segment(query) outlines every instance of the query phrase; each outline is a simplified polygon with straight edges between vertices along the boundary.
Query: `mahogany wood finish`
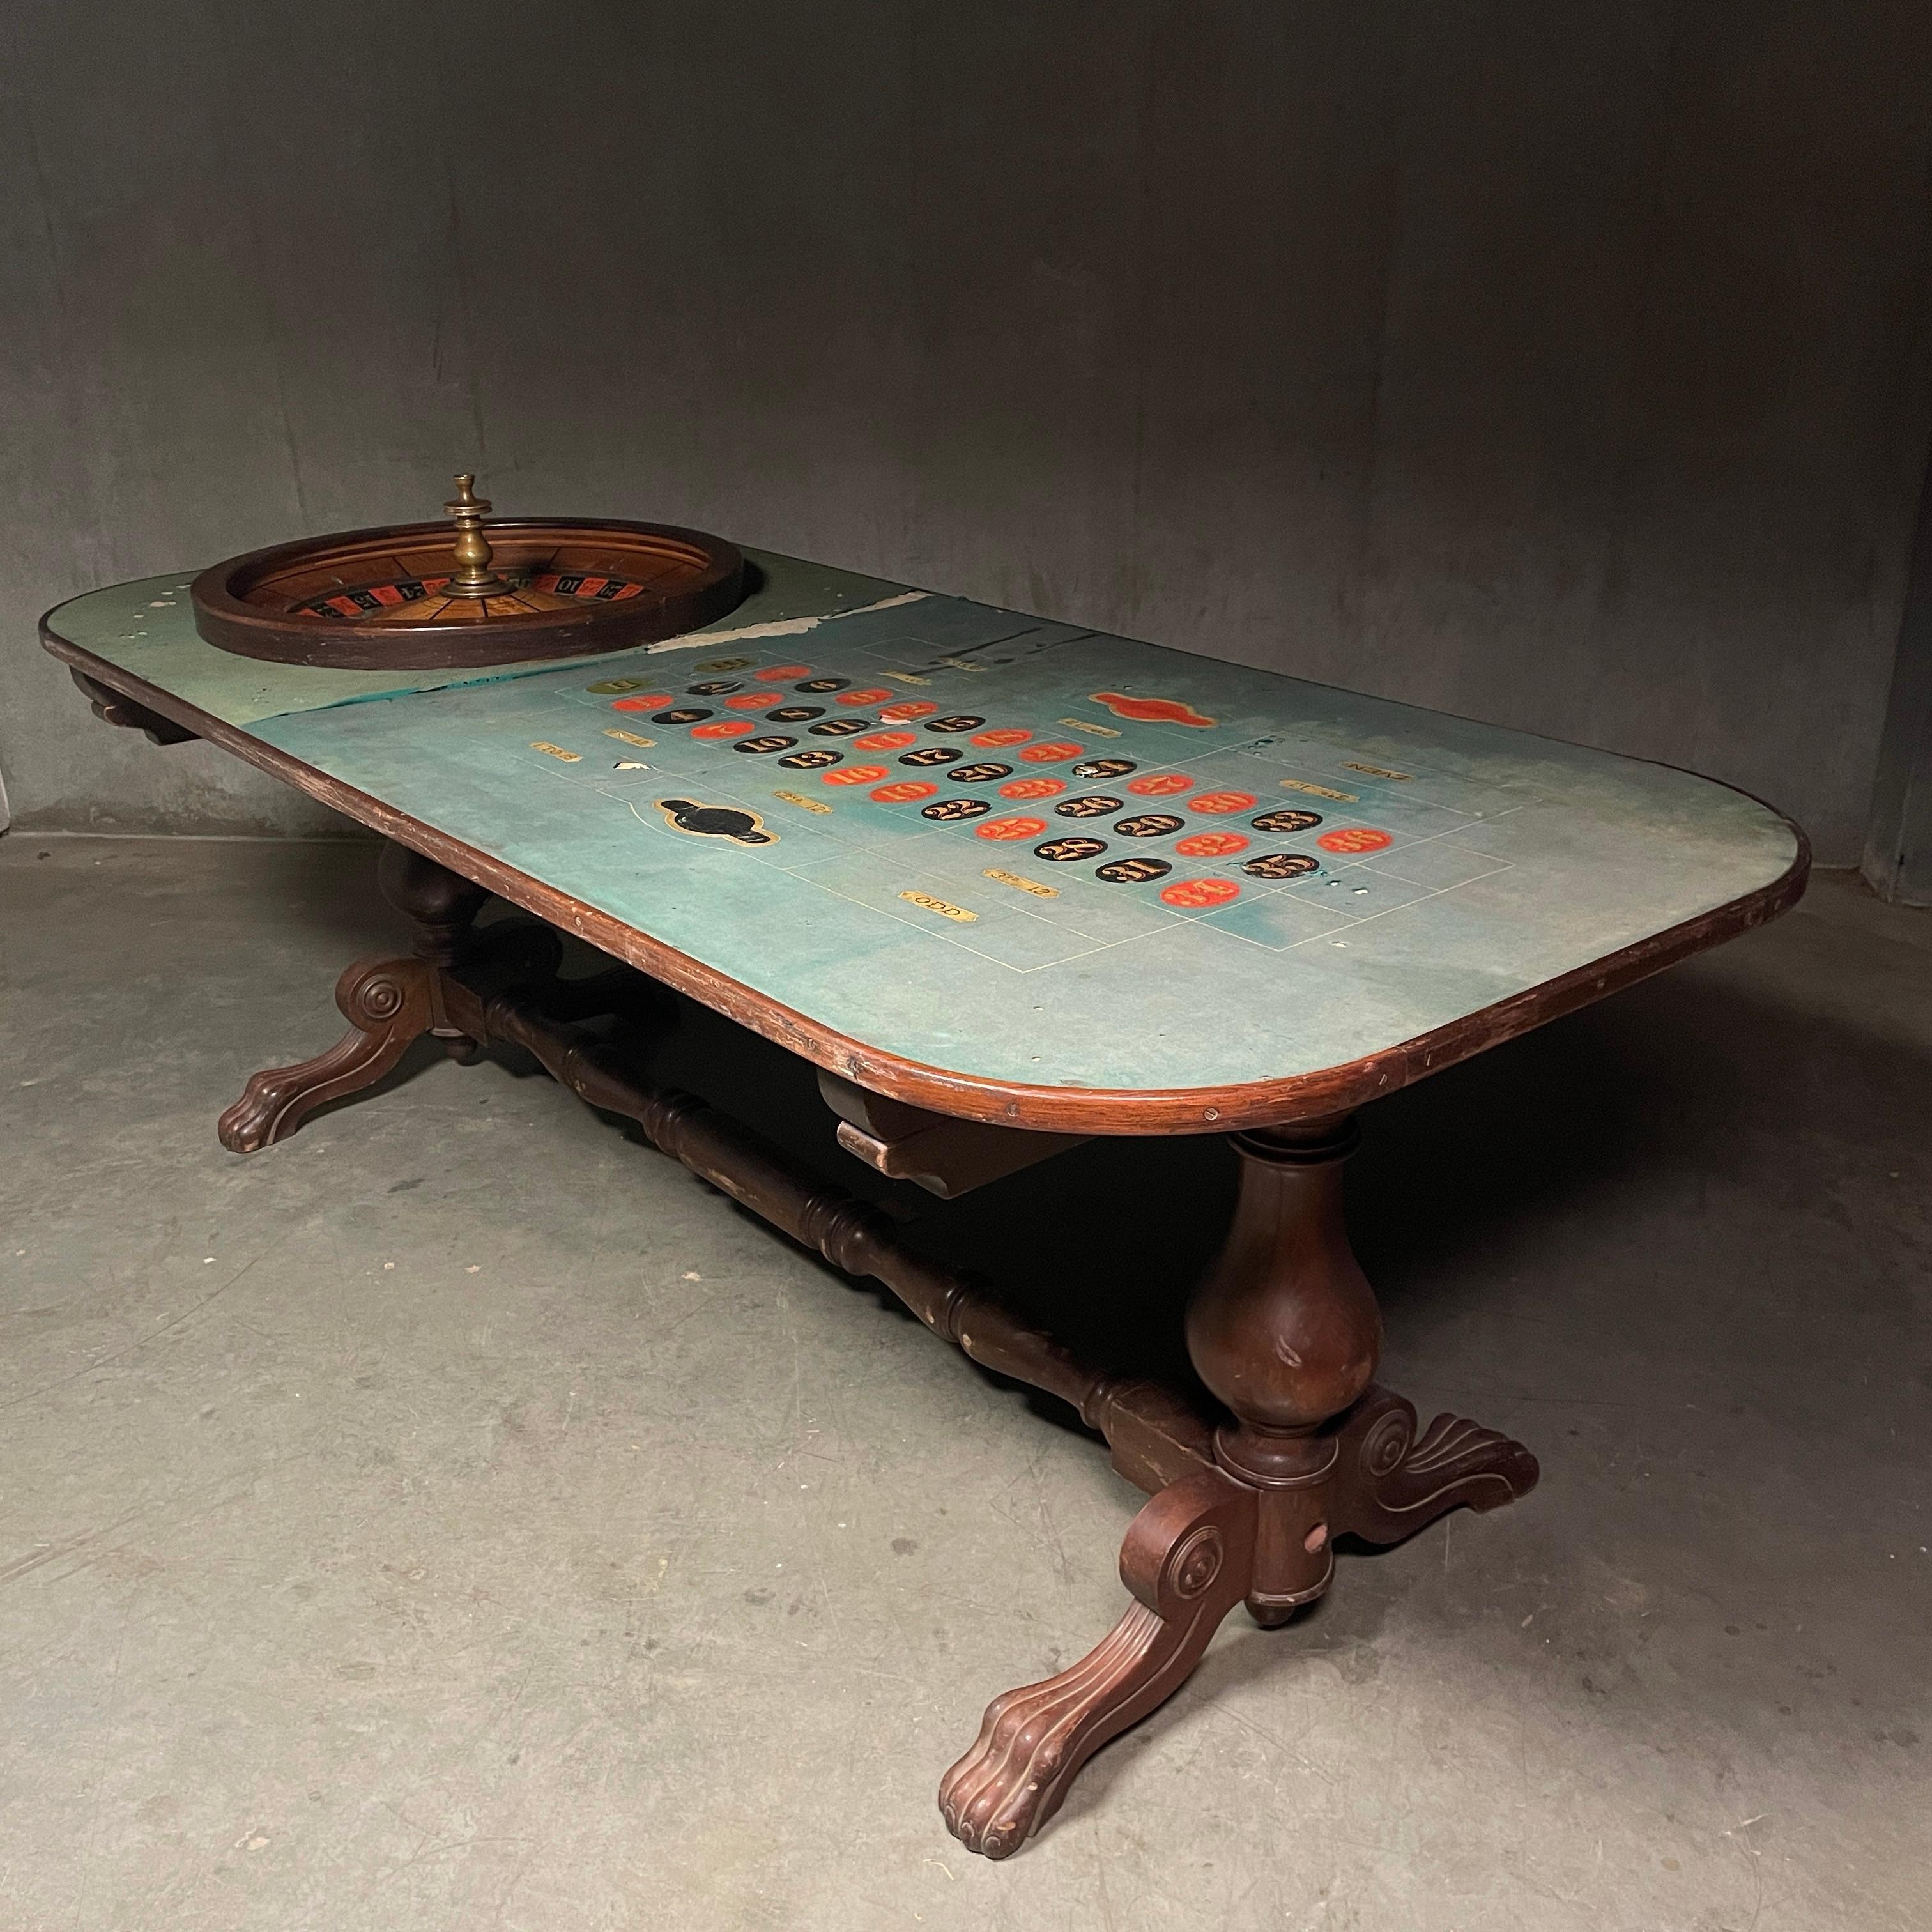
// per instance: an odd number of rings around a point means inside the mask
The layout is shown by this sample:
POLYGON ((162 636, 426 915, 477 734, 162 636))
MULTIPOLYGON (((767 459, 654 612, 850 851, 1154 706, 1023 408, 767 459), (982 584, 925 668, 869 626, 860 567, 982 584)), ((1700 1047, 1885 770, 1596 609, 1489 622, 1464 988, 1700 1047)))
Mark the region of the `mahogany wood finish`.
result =
POLYGON ((427 1034, 435 1034, 459 1058, 474 1050, 474 1044, 448 1022, 442 997, 443 973, 455 964, 488 892, 404 847, 386 844, 378 863, 378 884, 388 901, 410 921, 412 932, 412 958, 364 960, 350 965, 339 979, 334 998, 351 1030, 335 1046, 308 1060, 256 1072, 217 1124, 219 1139, 232 1153, 251 1153, 288 1136, 318 1107, 371 1086, 394 1069, 412 1042, 427 1034))
POLYGON ((521 1047, 592 1107, 634 1119, 658 1148, 848 1274, 880 1280, 924 1323, 983 1365, 1057 1395, 1112 1444, 1114 1466, 1148 1491, 1213 1468, 1211 1426, 1180 1396, 1143 1378, 1118 1377, 1082 1363, 1048 1334, 1010 1312, 973 1277, 938 1265, 907 1246, 887 1215, 838 1189, 802 1176, 770 1144, 692 1095, 642 1082, 608 1045, 570 1022, 634 1004, 640 982, 622 969, 575 982, 558 978, 558 935, 530 921, 508 921, 470 940, 462 936, 476 909, 466 882, 398 848, 382 867, 385 892, 418 929, 416 957, 360 962, 344 973, 338 998, 353 1030, 338 1047, 302 1064, 258 1074, 221 1120, 221 1139, 234 1152, 250 1152, 292 1133, 314 1108, 374 1082, 441 1016, 448 1036, 472 1047, 501 1042, 521 1047))
POLYGON ((419 959, 371 959, 356 962, 344 970, 334 998, 351 1030, 334 1047, 305 1061, 261 1070, 250 1077, 241 1096, 218 1118, 217 1131, 222 1145, 232 1153, 250 1154, 289 1136, 312 1112, 332 1100, 364 1090, 392 1071, 412 1042, 429 1030, 433 1022, 430 990, 434 971, 419 959))
POLYGON ((888 1178, 908 1180, 943 1198, 953 1198, 1083 1144, 1090 1136, 1048 1135, 956 1120, 872 1094, 823 1070, 818 1078, 821 1095, 840 1120, 836 1132, 839 1146, 888 1178))
POLYGON ((1369 1387, 1382 1347, 1380 1310, 1348 1245, 1342 1212, 1342 1163, 1360 1140, 1354 1120, 1346 1116, 1232 1137, 1243 1166, 1235 1214, 1220 1255, 1196 1288, 1186 1320, 1189 1352, 1198 1375, 1237 1419, 1217 1432, 1215 1454, 1223 1468, 1262 1492, 1261 1517, 1250 1610, 1264 1624, 1279 1622, 1325 1588, 1333 1567, 1324 1502, 1340 1444, 1322 1425, 1349 1409, 1369 1387))
POLYGON ((575 982, 558 977, 562 944, 554 930, 529 921, 512 922, 476 935, 472 924, 489 896, 483 889, 404 846, 385 845, 376 868, 382 892, 412 927, 412 954, 406 958, 367 958, 350 965, 338 980, 335 998, 351 1029, 334 1046, 308 1060, 256 1072, 218 1123, 218 1136, 230 1152, 250 1153, 290 1136, 316 1108, 371 1087, 394 1069, 413 1041, 426 1035, 440 1040, 450 1057, 466 1062, 476 1056, 481 1042, 452 1011, 452 970, 463 963, 479 984, 516 983, 531 987, 545 1012, 570 1019, 619 1011, 636 1002, 641 982, 622 969, 575 982))
POLYGON ((152 743, 163 746, 193 741, 196 734, 149 710, 106 685, 91 678, 77 668, 70 667, 70 675, 77 688, 88 698, 94 717, 117 728, 140 729, 152 743))
POLYGON ((1081 1660, 1053 1678, 1004 1694, 988 1706, 975 1744, 941 1780, 939 1804, 949 1828, 970 1850, 994 1858, 1010 1856, 1054 1814, 1078 1768, 1099 1747, 1151 1712, 1186 1680, 1226 1613, 1243 1600, 1265 1627, 1282 1622, 1293 1608, 1258 1596, 1257 1582, 1280 1574, 1265 1547, 1271 1514, 1314 1519, 1302 1539, 1320 1576, 1296 1600, 1311 1602, 1328 1586, 1332 1534, 1352 1534, 1384 1544, 1401 1540, 1457 1506, 1489 1510, 1526 1494, 1538 1476, 1534 1457, 1522 1445, 1460 1418, 1441 1414, 1418 1441, 1412 1404, 1376 1387, 1322 1441, 1328 1467, 1298 1509, 1280 1510, 1280 1493, 1248 1485, 1223 1469, 1183 1477, 1156 1496, 1130 1524, 1120 1560, 1123 1580, 1136 1600, 1111 1633, 1081 1660))
POLYGON ((996 1858, 1011 1853, 1052 1814, 1085 1757, 1154 1708, 1185 1679, 1226 1613, 1240 1601, 1264 1628, 1280 1624, 1329 1587, 1336 1534, 1394 1542, 1458 1505, 1490 1509, 1526 1494, 1538 1478, 1535 1458, 1520 1444, 1460 1418, 1442 1414, 1418 1439, 1414 1406, 1371 1382, 1381 1342, 1380 1314, 1348 1245, 1340 1208, 1340 1166, 1358 1138, 1352 1120, 1341 1117, 1232 1138, 1243 1168, 1237 1207, 1223 1247, 1196 1288, 1187 1313, 1188 1350, 1198 1374, 1232 1413, 1214 1432, 1215 1474, 1187 1476, 1156 1496, 1130 1526, 1120 1571, 1136 1602, 1094 1651, 1057 1677, 1004 1694, 988 1707, 976 1742, 941 1781, 940 1807, 949 1827, 970 1849, 996 1858))
POLYGON ((412 929, 412 953, 432 966, 446 970, 457 963, 476 917, 489 897, 486 890, 408 848, 391 842, 383 847, 377 866, 378 885, 386 899, 410 921, 412 929))
POLYGON ((810 1061, 876 1094, 946 1115, 989 1124, 1072 1135, 1226 1132, 1348 1111, 1572 1011, 1776 916, 1801 896, 1810 865, 1808 844, 1796 826, 1797 854, 1786 872, 1762 890, 1384 1052, 1309 1074, 1229 1087, 1126 1091, 1039 1086, 963 1076, 888 1054, 830 1028, 368 794, 338 782, 62 638, 42 624, 42 640, 50 652, 172 724, 218 746, 375 830, 446 865, 499 896, 578 936, 810 1061))
POLYGON ((1761 890, 1388 1051, 1315 1073, 1233 1087, 1144 1092, 1040 1087, 964 1076, 886 1054, 830 1029, 473 847, 320 772, 46 630, 46 647, 69 663, 101 716, 164 736, 202 736, 388 836, 382 889, 411 922, 411 954, 352 965, 337 988, 350 1034, 314 1060, 256 1075, 220 1124, 224 1144, 245 1152, 288 1136, 314 1108, 377 1081, 424 1034, 464 1058, 496 1042, 521 1047, 591 1106, 634 1120, 655 1146, 847 1274, 881 1282, 927 1325, 984 1366, 1058 1396, 1109 1443, 1114 1466, 1151 1496, 1126 1530, 1120 1571, 1132 1600, 1114 1630, 1072 1668, 994 1699, 974 1745, 941 1780, 940 1803, 947 1826, 974 1852, 1007 1856, 1051 1817, 1091 1754, 1154 1709, 1183 1682, 1236 1604, 1265 1627, 1283 1623, 1330 1586, 1337 1536, 1396 1541, 1460 1505, 1486 1510, 1526 1494, 1539 1473, 1529 1450, 1500 1434, 1446 1414, 1419 1432, 1414 1406, 1375 1383, 1381 1316, 1348 1244, 1341 1208, 1341 1166, 1357 1140, 1352 1109, 1762 922, 1799 896, 1809 861, 1802 834, 1789 871, 1761 890), (974 1278, 918 1253, 884 1213, 794 1168, 776 1148, 692 1095, 646 1082, 580 1019, 622 1009, 641 983, 622 967, 580 982, 559 977, 564 931, 814 1063, 844 1145, 878 1168, 949 1196, 1048 1157, 1094 1133, 1225 1132, 1241 1166, 1240 1194, 1225 1243, 1188 1304, 1187 1351, 1210 1400, 1088 1363, 974 1278), (477 926, 491 892, 538 916, 477 926))
POLYGON ((1052 1678, 1003 1694, 988 1707, 974 1748, 946 1774, 940 1788, 940 1808, 948 1828, 968 1849, 995 1859, 1011 1855, 1058 1809, 1075 1775, 1095 1750, 1158 1707, 1190 1674, 1227 1612, 1240 1599, 1252 1564, 1256 1516, 1255 1494, 1218 1472, 1202 1472, 1173 1483, 1145 1504, 1130 1526, 1120 1557, 1122 1580, 1136 1600, 1107 1637, 1077 1664, 1052 1678))
MULTIPOLYGON (((476 932, 482 889, 418 854, 391 845, 378 867, 384 894, 411 922, 412 956, 359 962, 344 973, 337 995, 352 1032, 316 1060, 257 1075, 220 1123, 224 1144, 245 1153, 288 1136, 315 1107, 372 1084, 426 1033, 469 1053, 494 1042, 520 1046, 592 1106, 634 1120, 656 1147, 845 1273, 887 1286, 926 1325, 986 1366, 1059 1396, 1108 1442, 1114 1467, 1153 1496, 1127 1529, 1120 1569, 1134 1601, 1114 1630, 1072 1669, 994 1700, 973 1747, 943 1779, 939 1801, 947 1826, 970 1850, 1008 1856, 1054 1814, 1088 1757, 1162 1703, 1192 1671, 1225 1615, 1241 1601, 1263 1625, 1279 1624, 1329 1586, 1336 1534, 1394 1541, 1461 1504, 1484 1510, 1522 1496, 1538 1479, 1535 1460, 1520 1444, 1448 1414, 1418 1436, 1413 1406, 1371 1383, 1382 1336, 1377 1306, 1348 1246, 1341 1210, 1340 1168, 1358 1136, 1343 1114, 1230 1138, 1243 1169, 1236 1209, 1222 1248, 1190 1298, 1186 1335, 1194 1368, 1226 1411, 1203 1414, 1196 1396, 1088 1363, 974 1278, 917 1254, 883 1212, 800 1172, 769 1143, 691 1094, 649 1084, 577 1019, 621 1009, 638 980, 621 968, 574 983, 559 979, 560 938, 541 923, 512 920, 476 932)), ((826 1095, 839 1109, 916 1144, 938 1124, 829 1079, 826 1095)), ((1003 1156, 998 1129, 979 1126, 965 1145, 980 1169, 1010 1172, 1057 1150, 1024 1133, 1003 1156)))
POLYGON ((745 560, 734 545, 705 532, 645 523, 526 518, 493 521, 486 528, 498 568, 514 572, 550 565, 644 583, 642 594, 607 603, 586 599, 573 609, 492 613, 478 600, 476 616, 463 621, 366 623, 302 612, 298 604, 329 592, 452 572, 454 532, 447 522, 382 526, 304 539, 232 558, 201 572, 190 588, 198 632, 207 642, 238 655, 281 662, 356 669, 440 668, 556 658, 621 650, 699 628, 733 609, 745 595, 745 560))
POLYGON ((975 1276, 938 1265, 912 1250, 882 1211, 802 1174, 761 1137, 688 1094, 644 1084, 603 1042, 545 1016, 519 994, 506 992, 484 999, 453 985, 452 1006, 479 1039, 520 1045, 591 1106, 634 1119, 656 1147, 848 1275, 879 1280, 928 1328, 985 1366, 1058 1396, 1110 1444, 1114 1467, 1143 1489, 1158 1491, 1184 1474, 1212 1471, 1211 1426, 1182 1396, 1145 1379, 1118 1377, 1078 1360, 1065 1345, 1003 1304, 975 1276))

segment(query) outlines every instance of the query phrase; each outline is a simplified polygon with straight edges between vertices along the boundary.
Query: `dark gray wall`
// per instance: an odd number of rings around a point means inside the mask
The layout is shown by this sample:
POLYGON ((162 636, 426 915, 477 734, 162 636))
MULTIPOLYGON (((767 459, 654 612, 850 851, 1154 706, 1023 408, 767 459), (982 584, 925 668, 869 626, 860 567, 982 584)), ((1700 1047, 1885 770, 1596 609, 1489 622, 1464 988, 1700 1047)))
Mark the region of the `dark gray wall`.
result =
POLYGON ((1929 476, 1920 504, 1887 716, 1877 761, 1871 818, 1862 868, 1865 880, 1882 897, 1910 904, 1932 906, 1932 475, 1929 476))
POLYGON ((194 563, 291 534, 434 512, 453 467, 475 464, 502 508, 661 516, 872 571, 1714 772, 1794 811, 1830 860, 1852 861, 1863 834, 1929 424, 1927 189, 1932 20, 1922 0, 1606 0, 1556 4, 772 5, 65 4, 14 8, 0 107, 0 343, 8 434, 3 755, 28 823, 239 829, 314 824, 304 807, 200 746, 164 753, 98 727, 32 641, 38 608, 92 584, 194 563))

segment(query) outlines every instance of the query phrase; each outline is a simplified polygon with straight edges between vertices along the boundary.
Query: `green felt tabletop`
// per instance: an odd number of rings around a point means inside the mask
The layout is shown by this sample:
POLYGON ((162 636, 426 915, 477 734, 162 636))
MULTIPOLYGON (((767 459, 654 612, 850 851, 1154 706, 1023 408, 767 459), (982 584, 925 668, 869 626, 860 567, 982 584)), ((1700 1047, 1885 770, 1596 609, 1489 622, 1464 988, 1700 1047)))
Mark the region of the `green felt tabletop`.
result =
POLYGON ((700 635, 568 665, 392 676, 277 666, 223 654, 194 635, 182 573, 91 594, 50 614, 50 632, 850 1041, 964 1081, 1132 1094, 1279 1083, 1383 1054, 1771 887, 1800 862, 1801 841, 1775 812, 1690 774, 786 559, 753 553, 761 581, 752 600, 700 635))

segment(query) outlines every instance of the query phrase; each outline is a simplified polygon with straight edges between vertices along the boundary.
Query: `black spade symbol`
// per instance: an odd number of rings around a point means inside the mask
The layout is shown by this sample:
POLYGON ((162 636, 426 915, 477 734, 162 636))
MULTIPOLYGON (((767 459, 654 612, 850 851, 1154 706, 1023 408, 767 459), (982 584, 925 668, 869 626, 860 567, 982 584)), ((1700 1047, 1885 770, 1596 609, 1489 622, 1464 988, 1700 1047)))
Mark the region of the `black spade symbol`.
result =
POLYGON ((702 836, 728 837, 750 846, 773 842, 773 836, 760 830, 754 815, 736 808, 706 806, 686 800, 670 799, 658 801, 677 829, 702 836))

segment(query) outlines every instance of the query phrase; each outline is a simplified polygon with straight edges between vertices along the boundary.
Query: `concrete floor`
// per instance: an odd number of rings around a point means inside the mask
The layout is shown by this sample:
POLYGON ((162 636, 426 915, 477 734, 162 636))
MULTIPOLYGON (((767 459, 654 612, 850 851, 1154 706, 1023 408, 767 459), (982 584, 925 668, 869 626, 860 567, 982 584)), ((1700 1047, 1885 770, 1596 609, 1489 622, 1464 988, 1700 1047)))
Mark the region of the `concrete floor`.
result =
MULTIPOLYGON (((1278 1634, 1233 1619, 1184 1693, 1089 1768, 1058 1822, 1010 1864, 971 1858, 943 1832, 933 1789, 992 1694, 1078 1655, 1123 1607, 1114 1552, 1137 1498, 1091 1442, 524 1070, 430 1061, 251 1160, 223 1153, 212 1121, 251 1070, 332 1040, 334 974, 393 929, 355 846, 14 837, 0 842, 0 1924, 21 1928, 1357 1928, 1357 1932, 1884 1932, 1932 1923, 1928 1312, 1932 1286, 1932 917, 1885 909, 1830 879, 1783 923, 1377 1106, 1352 1177, 1352 1217, 1390 1318, 1385 1380, 1522 1436, 1543 1457, 1543 1486, 1514 1510, 1451 1520, 1385 1556, 1347 1556, 1329 1601, 1278 1634)), ((1136 1352, 1171 1352, 1177 1288, 1211 1240, 1228 1192, 1221 1150, 1198 1144, 1096 1147, 928 1216, 930 1230, 1136 1352)), ((694 1021, 660 1056, 861 1184, 796 1077, 765 1049, 694 1021)))

